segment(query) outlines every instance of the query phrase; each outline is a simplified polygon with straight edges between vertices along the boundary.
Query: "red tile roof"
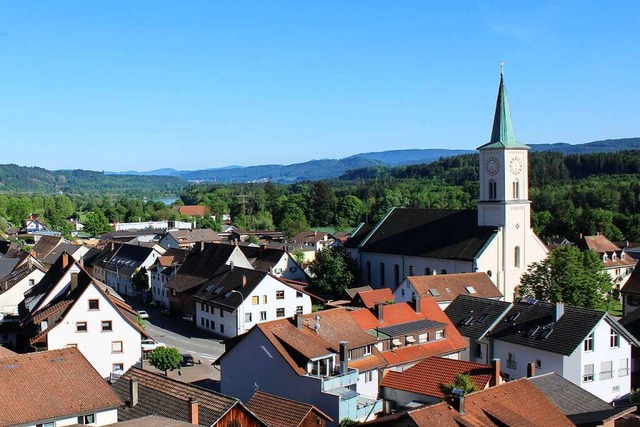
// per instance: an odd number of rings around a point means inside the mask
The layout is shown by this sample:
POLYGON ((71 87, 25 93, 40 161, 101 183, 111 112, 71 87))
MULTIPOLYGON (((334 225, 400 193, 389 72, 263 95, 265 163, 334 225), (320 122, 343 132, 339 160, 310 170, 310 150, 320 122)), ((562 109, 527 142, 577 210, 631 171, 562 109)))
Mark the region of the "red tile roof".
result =
POLYGON ((181 206, 178 208, 178 212, 182 215, 187 216, 205 216, 207 212, 207 207, 205 206, 193 205, 188 205, 186 206, 181 206))
POLYGON ((12 351, 1 345, 0 346, 0 358, 3 357, 11 356, 16 354, 16 353, 12 351))
POLYGON ((592 250, 599 253, 610 252, 618 252, 622 249, 616 245, 608 239, 603 235, 599 234, 594 236, 584 236, 584 240, 588 249, 592 250))
POLYGON ((374 307, 378 303, 384 303, 390 301, 395 301, 394 295, 389 288, 384 288, 380 289, 363 291, 358 292, 354 298, 354 301, 357 301, 359 297, 365 307, 370 308, 374 307))
POLYGON ((452 383, 458 374, 468 374, 478 390, 482 390, 487 387, 492 376, 493 368, 489 365, 475 363, 438 357, 430 357, 401 372, 389 371, 381 382, 380 386, 416 393, 441 399, 445 397, 440 390, 440 385, 452 383))
POLYGON ((0 358, 0 402, 0 425, 33 424, 39 421, 111 409, 120 406, 122 402, 100 375, 76 348, 69 348, 59 350, 22 354, 0 358))
POLYGON ((417 276, 409 276, 407 279, 418 295, 433 297, 439 302, 444 301, 452 301, 459 295, 470 295, 487 298, 502 298, 502 294, 490 279, 486 273, 482 272, 476 273, 467 273, 439 275, 417 276), (468 287, 473 287, 473 293, 469 291, 468 287))
POLYGON ((284 398, 278 396, 257 391, 246 404, 248 408, 270 427, 299 427, 308 416, 312 412, 330 422, 334 420, 313 405, 284 398))

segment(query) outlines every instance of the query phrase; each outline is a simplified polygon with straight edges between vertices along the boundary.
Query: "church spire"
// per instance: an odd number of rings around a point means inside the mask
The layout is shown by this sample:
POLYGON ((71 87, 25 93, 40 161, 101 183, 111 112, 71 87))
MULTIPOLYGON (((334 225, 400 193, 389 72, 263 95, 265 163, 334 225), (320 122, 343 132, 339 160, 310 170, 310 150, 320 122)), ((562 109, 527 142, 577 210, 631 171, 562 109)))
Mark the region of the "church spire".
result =
POLYGON ((516 140, 513 125, 511 119, 510 110, 505 87, 504 82, 503 70, 504 62, 500 61, 501 68, 500 81, 495 111, 490 142, 478 148, 480 149, 493 148, 529 148, 525 145, 520 143, 516 140))

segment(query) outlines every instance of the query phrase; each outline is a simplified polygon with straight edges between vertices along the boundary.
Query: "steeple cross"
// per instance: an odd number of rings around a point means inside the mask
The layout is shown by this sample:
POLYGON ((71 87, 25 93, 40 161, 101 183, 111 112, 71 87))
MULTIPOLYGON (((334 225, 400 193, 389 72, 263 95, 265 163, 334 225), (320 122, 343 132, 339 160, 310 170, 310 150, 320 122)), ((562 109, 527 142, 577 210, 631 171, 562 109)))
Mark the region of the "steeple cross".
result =
POLYGON ((503 60, 501 60, 499 64, 501 69, 501 75, 503 75, 504 71, 504 66, 505 64, 503 60))

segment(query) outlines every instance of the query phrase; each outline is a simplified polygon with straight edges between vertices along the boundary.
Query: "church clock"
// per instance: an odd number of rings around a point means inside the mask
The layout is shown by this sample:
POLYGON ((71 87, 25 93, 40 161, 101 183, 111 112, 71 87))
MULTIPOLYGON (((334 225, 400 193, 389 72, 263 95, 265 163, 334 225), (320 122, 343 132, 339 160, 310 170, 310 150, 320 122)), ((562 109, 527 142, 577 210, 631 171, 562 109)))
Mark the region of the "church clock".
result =
POLYGON ((522 162, 519 157, 515 157, 511 159, 510 164, 510 171, 515 175, 519 175, 522 170, 522 162))
POLYGON ((500 168, 500 164, 497 158, 493 157, 491 157, 486 160, 485 165, 485 170, 487 174, 492 176, 497 174, 500 168))

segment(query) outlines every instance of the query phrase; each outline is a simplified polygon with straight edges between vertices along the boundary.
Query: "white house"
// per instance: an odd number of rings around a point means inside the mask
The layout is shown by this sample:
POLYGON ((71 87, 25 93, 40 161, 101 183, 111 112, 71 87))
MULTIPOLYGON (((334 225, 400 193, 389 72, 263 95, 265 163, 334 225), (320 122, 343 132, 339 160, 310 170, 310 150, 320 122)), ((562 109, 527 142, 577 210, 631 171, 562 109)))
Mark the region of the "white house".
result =
POLYGON ((226 337, 233 337, 244 333, 258 323, 286 317, 292 317, 297 314, 304 314, 311 313, 312 303, 309 294, 293 287, 269 273, 239 267, 223 265, 195 294, 196 310, 195 322, 198 328, 205 329, 226 337))
POLYGON ((165 286, 171 279, 177 275, 178 271, 189 252, 183 249, 175 249, 173 248, 168 250, 161 256, 157 258, 155 263, 149 269, 149 274, 151 285, 151 293, 153 301, 158 301, 164 308, 169 308, 169 291, 165 286))
POLYGON ((141 360, 141 338, 148 336, 136 323, 136 312, 118 298, 109 294, 109 288, 99 284, 75 262, 69 262, 69 256, 63 254, 61 261, 53 266, 37 286, 31 289, 26 306, 30 308, 23 321, 30 346, 37 351, 77 347, 103 378, 109 377, 112 372, 126 370, 141 360))
POLYGON ((0 399, 8 410, 0 410, 0 425, 38 427, 51 426, 60 427, 78 425, 107 426, 118 422, 118 408, 123 403, 115 393, 80 352, 74 348, 63 349, 36 353, 16 354, 0 358, 0 383, 0 399))
POLYGON ((379 371, 386 364, 375 346, 376 338, 362 330, 349 315, 346 309, 339 308, 324 311, 314 314, 302 315, 258 324, 237 340, 227 346, 227 350, 215 363, 220 365, 222 393, 235 396, 244 402, 248 401, 257 389, 261 391, 312 404, 334 420, 326 425, 336 426, 345 418, 361 421, 372 420, 382 409, 382 400, 378 400, 379 371))
POLYGON ((531 203, 528 199, 528 147, 516 140, 505 89, 501 76, 490 142, 479 148, 480 169, 479 173, 480 189, 477 210, 393 209, 373 227, 360 227, 345 246, 356 259, 360 270, 361 281, 378 288, 389 287, 393 290, 408 276, 476 272, 485 272, 508 301, 513 301, 522 275, 531 263, 543 260, 547 254, 546 247, 535 234, 531 226, 531 203))
POLYGON ((0 277, 0 315, 11 316, 18 316, 18 305, 24 300, 24 293, 40 281, 46 272, 46 268, 34 257, 30 253, 22 252, 18 258, 4 258, 0 259, 0 270, 2 277, 0 277))
POLYGON ((136 295, 132 283, 134 274, 141 268, 149 269, 162 254, 151 247, 124 244, 121 245, 107 257, 102 259, 101 267, 105 273, 105 283, 120 294, 130 296, 136 295))
MULTIPOLYGON (((500 314, 486 335, 490 342, 491 357, 503 360, 503 373, 512 378, 527 377, 527 364, 533 362, 538 373, 554 372, 607 402, 612 402, 627 398, 631 390, 631 348, 640 344, 631 334, 606 312, 543 302, 524 297, 521 301, 514 303, 506 311, 499 307, 500 314)), ((465 318, 459 319, 464 307, 454 302, 446 311, 453 322, 457 324, 461 333, 465 334, 465 328, 474 328, 483 312, 469 309, 465 318)))
POLYGON ((253 246, 239 245, 240 249, 255 270, 267 272, 277 277, 281 277, 290 280, 305 282, 309 282, 309 276, 305 271, 285 249, 270 248, 265 245, 260 245, 259 247, 253 246))

